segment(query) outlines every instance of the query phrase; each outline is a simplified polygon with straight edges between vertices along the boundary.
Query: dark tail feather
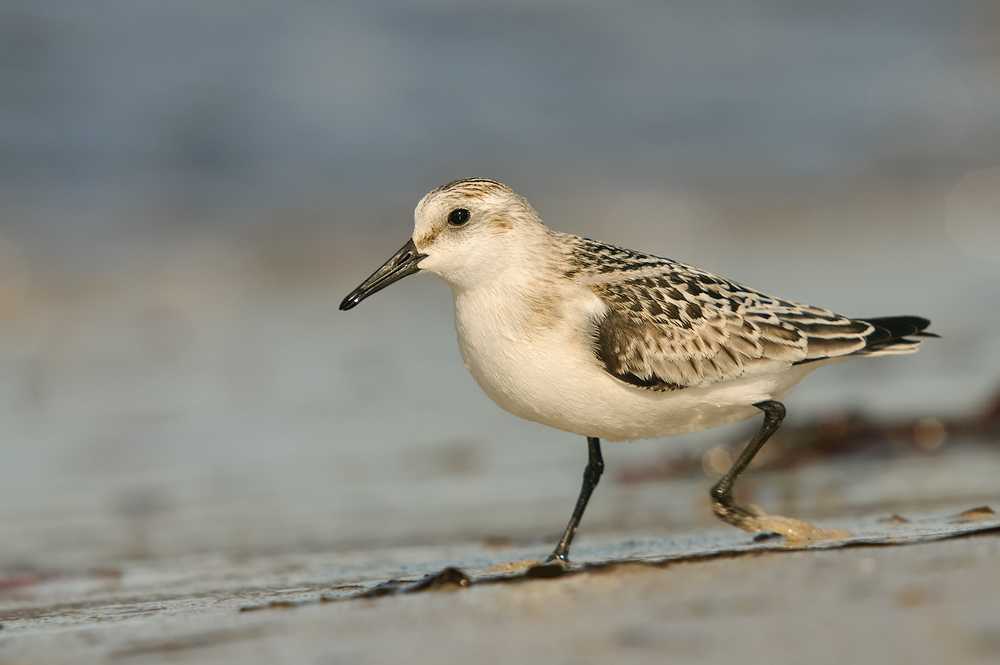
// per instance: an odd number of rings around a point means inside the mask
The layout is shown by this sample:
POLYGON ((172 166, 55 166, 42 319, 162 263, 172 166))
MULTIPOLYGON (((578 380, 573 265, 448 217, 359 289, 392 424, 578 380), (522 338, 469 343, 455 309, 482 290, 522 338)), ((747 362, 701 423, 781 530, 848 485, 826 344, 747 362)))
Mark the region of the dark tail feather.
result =
POLYGON ((911 316, 898 316, 861 319, 857 319, 873 325, 875 330, 866 337, 866 346, 864 351, 877 351, 891 346, 900 345, 918 344, 919 340, 904 339, 908 337, 940 337, 933 333, 924 331, 930 324, 929 320, 921 317, 911 316))

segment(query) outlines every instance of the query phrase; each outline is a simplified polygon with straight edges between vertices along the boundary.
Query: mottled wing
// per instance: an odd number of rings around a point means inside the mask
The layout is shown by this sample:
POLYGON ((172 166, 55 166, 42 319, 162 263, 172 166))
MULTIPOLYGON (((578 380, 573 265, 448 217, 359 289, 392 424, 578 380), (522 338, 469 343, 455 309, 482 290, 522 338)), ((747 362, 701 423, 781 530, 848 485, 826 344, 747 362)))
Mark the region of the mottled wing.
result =
POLYGON ((594 352, 609 373, 630 384, 659 391, 709 385, 739 377, 767 364, 772 372, 774 363, 787 365, 845 355, 866 349, 866 337, 876 329, 872 324, 771 297, 684 264, 580 238, 575 249, 568 274, 595 293, 607 306, 607 312, 595 323, 594 352))

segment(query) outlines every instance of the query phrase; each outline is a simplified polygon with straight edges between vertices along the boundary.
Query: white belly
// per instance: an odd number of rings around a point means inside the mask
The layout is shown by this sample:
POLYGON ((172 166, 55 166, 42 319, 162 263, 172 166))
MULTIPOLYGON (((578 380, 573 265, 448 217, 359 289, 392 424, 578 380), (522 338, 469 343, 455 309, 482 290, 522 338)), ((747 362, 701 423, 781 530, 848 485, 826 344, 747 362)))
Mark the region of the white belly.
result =
POLYGON ((755 375, 707 387, 658 392, 629 385, 607 374, 594 354, 586 325, 589 316, 603 306, 596 296, 581 295, 561 301, 560 312, 531 311, 520 300, 517 307, 503 308, 496 298, 455 293, 456 323, 460 348, 466 366, 484 392, 501 407, 514 415, 566 431, 610 440, 641 439, 697 431, 751 417, 760 413, 753 403, 783 397, 815 366, 814 362, 772 372, 758 371, 755 375))

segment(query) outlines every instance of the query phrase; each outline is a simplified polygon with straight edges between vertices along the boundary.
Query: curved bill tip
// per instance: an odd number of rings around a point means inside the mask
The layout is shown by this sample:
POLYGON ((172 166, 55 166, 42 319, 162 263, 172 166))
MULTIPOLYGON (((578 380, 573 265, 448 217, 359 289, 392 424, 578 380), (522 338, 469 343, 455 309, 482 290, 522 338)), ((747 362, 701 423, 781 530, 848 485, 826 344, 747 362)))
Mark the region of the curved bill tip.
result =
POLYGON ((341 302, 339 310, 348 310, 354 307, 369 296, 404 277, 420 271, 419 262, 428 255, 419 253, 411 238, 405 245, 384 264, 341 302))

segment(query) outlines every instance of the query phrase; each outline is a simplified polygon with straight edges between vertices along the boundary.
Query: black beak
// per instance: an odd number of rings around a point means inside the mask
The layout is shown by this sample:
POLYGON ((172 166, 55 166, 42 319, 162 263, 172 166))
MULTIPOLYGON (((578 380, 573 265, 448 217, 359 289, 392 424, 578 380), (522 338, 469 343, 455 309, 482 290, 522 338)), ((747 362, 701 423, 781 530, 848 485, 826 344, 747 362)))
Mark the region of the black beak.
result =
POLYGON ((411 239, 389 260, 341 302, 339 310, 348 310, 354 307, 367 297, 393 283, 411 274, 419 272, 419 262, 427 256, 419 253, 412 239, 411 239))

